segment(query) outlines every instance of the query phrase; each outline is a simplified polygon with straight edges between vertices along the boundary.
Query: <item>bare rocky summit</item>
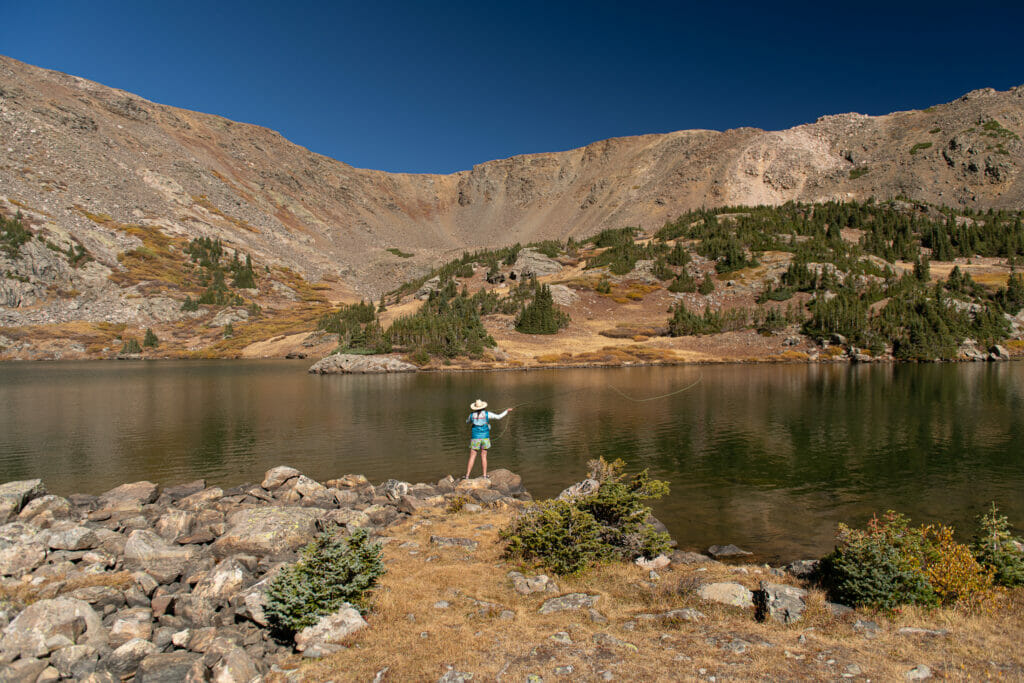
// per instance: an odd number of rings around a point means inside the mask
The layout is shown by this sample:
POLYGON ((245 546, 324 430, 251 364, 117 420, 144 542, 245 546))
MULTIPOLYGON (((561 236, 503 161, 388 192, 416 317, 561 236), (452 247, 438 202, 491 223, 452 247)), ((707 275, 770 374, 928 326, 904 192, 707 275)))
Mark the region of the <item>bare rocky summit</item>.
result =
MULTIPOLYGON (((696 207, 896 197, 976 208, 1024 206, 1024 143, 1024 85, 1002 93, 986 88, 928 109, 872 117, 853 113, 830 116, 782 132, 745 128, 724 131, 696 130, 602 140, 579 149, 491 161, 451 175, 399 174, 359 169, 308 151, 265 128, 163 105, 77 77, 0 58, 0 212, 9 216, 20 210, 36 237, 14 257, 0 252, 0 325, 7 327, 89 323, 138 326, 193 319, 210 327, 203 311, 182 311, 183 288, 173 275, 155 268, 160 256, 198 237, 218 238, 231 251, 250 255, 264 277, 246 298, 270 312, 285 311, 307 323, 317 315, 306 303, 374 298, 461 250, 590 235, 605 228, 635 225, 651 228, 696 207), (76 261, 76 249, 88 255, 76 261)), ((191 346, 207 349, 213 342, 197 330, 191 346)), ((293 327, 278 326, 263 339, 298 331, 298 319, 293 327)))

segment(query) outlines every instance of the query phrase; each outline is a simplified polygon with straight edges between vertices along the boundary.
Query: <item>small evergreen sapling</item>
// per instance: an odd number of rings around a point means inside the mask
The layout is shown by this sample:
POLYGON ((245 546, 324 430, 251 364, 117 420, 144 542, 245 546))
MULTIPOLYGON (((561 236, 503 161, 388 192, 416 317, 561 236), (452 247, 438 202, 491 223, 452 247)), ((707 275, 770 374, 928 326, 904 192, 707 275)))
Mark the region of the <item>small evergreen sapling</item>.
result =
POLYGON ((302 550, 300 560, 282 570, 271 583, 266 592, 266 615, 271 626, 283 636, 288 636, 318 622, 321 617, 337 611, 343 603, 349 603, 363 615, 368 611, 369 593, 385 570, 381 558, 381 545, 370 542, 367 530, 360 529, 347 538, 325 531, 302 550))

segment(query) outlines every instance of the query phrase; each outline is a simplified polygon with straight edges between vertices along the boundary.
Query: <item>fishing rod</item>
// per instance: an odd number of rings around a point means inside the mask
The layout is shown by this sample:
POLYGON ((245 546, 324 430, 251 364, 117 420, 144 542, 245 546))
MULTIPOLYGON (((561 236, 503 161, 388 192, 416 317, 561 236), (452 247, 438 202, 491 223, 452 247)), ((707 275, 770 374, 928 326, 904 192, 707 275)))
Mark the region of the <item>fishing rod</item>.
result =
MULTIPOLYGON (((683 393, 693 388, 702 382, 702 373, 696 381, 680 389, 660 395, 642 398, 637 398, 629 396, 616 387, 609 383, 606 386, 627 400, 637 403, 640 403, 663 399, 683 393)), ((589 390, 589 387, 585 387, 552 394, 536 399, 515 404, 510 408, 515 409, 527 405, 540 402, 567 395, 589 390)), ((501 433, 497 436, 491 439, 492 442, 504 436, 511 424, 511 419, 505 425, 501 433)))

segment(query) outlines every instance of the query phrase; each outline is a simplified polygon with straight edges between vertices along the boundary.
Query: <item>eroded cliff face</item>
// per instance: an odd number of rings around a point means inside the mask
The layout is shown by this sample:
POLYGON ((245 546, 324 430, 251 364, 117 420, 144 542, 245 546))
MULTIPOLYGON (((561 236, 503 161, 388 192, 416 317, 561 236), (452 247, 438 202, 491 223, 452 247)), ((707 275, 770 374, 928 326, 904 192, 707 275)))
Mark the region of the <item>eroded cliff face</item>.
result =
POLYGON ((156 234, 184 240, 200 236, 216 237, 265 265, 287 267, 313 282, 329 280, 342 295, 375 297, 455 251, 535 240, 585 236, 605 228, 634 224, 652 228, 688 209, 708 206, 904 196, 930 202, 987 208, 1024 206, 1020 169, 1024 163, 1024 86, 1005 92, 981 90, 926 110, 875 117, 844 113, 778 133, 746 128, 721 132, 701 130, 611 139, 566 152, 520 156, 485 163, 452 175, 394 174, 356 168, 308 151, 268 129, 153 103, 126 92, 0 57, 0 204, 8 215, 19 209, 55 249, 34 249, 14 260, 0 253, 0 306, 6 325, 81 319, 139 323, 180 313, 172 291, 133 280, 117 283, 127 252, 147 245, 140 236, 156 234), (61 252, 83 246, 92 258, 83 268, 70 268, 61 252), (390 247, 413 255, 405 258, 388 251, 390 247))

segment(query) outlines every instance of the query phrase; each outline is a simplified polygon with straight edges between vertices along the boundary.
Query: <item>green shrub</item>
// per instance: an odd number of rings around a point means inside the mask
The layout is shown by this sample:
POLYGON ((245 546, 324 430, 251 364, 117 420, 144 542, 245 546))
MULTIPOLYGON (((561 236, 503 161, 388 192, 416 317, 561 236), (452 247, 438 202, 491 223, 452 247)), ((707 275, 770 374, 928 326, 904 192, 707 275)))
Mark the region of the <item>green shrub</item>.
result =
POLYGON ((711 294, 715 289, 715 285, 711 275, 706 275, 699 285, 698 289, 698 293, 705 296, 711 294))
POLYGON ((603 294, 609 294, 611 291, 611 285, 610 281, 603 276, 596 286, 596 292, 603 294))
POLYGON ((822 559, 818 572, 831 600, 849 606, 866 606, 892 610, 903 604, 936 605, 939 599, 922 570, 924 549, 926 543, 924 531, 920 528, 910 528, 909 519, 890 510, 882 519, 875 517, 868 523, 866 530, 854 529, 840 523, 838 534, 838 544, 834 551, 822 559))
POLYGON ((143 347, 156 347, 159 345, 159 341, 157 337, 151 328, 147 328, 143 342, 143 347))
POLYGON ((229 322, 223 327, 222 332, 222 337, 225 339, 233 338, 234 334, 233 324, 229 322))
POLYGON ((666 482, 650 479, 647 470, 633 476, 622 475, 624 464, 620 459, 608 464, 603 458, 589 462, 590 476, 599 482, 596 492, 566 500, 549 500, 530 507, 500 533, 506 544, 505 557, 534 563, 559 575, 576 574, 602 561, 621 560, 629 561, 641 556, 652 557, 667 550, 670 544, 670 536, 656 530, 650 522, 650 509, 642 501, 665 495, 669 490, 666 482))
POLYGON ((851 169, 849 172, 849 177, 852 181, 867 174, 870 170, 866 167, 860 167, 862 168, 851 169))
POLYGON ((684 268, 677 276, 673 282, 667 287, 668 291, 676 293, 682 293, 687 292, 691 293, 697 291, 697 283, 687 270, 684 268))
POLYGON ((282 635, 289 635, 314 624, 323 616, 334 612, 347 602, 365 615, 368 608, 369 592, 385 572, 381 557, 381 545, 370 542, 367 531, 360 529, 349 537, 341 537, 330 532, 324 532, 302 550, 300 561, 281 570, 266 590, 266 616, 271 626, 282 635))
POLYGON ((123 354, 137 354, 142 352, 142 348, 137 340, 133 338, 130 338, 125 340, 120 351, 123 354))
POLYGON ((392 247, 385 250, 396 256, 403 258, 410 258, 415 254, 404 252, 398 248, 392 247))
POLYGON ((994 583, 1007 587, 1024 585, 1024 551, 1021 539, 1012 535, 1007 518, 1000 515, 994 501, 989 510, 977 519, 977 531, 971 545, 973 555, 982 566, 992 570, 994 583))
POLYGON ((515 329, 521 333, 530 334, 554 334, 569 324, 569 316, 555 307, 550 289, 547 285, 542 285, 536 291, 533 301, 521 310, 515 321, 515 329))
POLYGON ((20 251, 20 247, 31 239, 32 233, 25 227, 20 210, 12 220, 0 215, 0 250, 3 250, 9 258, 13 259, 17 257, 20 251))
POLYGON ((909 153, 913 155, 916 154, 920 151, 930 148, 934 144, 931 142, 923 142, 914 144, 909 153))

